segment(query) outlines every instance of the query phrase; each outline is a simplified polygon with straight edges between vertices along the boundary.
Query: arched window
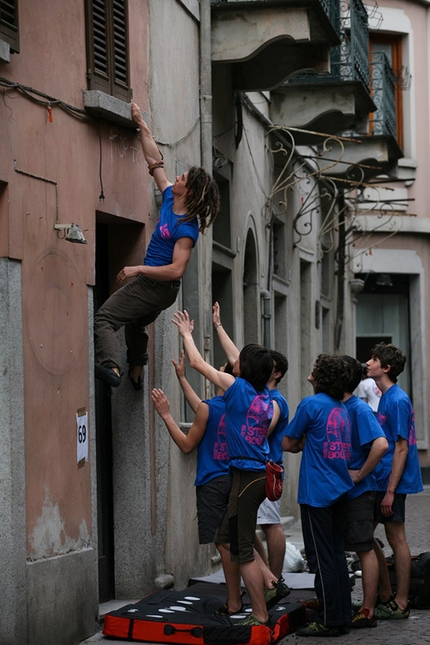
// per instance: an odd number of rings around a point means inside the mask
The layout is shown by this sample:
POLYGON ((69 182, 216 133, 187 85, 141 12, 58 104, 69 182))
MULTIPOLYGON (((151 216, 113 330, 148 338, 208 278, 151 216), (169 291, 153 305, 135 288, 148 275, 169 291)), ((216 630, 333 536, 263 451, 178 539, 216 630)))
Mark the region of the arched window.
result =
POLYGON ((258 273, 257 250, 253 232, 249 229, 246 240, 243 277, 243 309, 244 331, 244 344, 260 342, 260 319, 259 284, 258 273))

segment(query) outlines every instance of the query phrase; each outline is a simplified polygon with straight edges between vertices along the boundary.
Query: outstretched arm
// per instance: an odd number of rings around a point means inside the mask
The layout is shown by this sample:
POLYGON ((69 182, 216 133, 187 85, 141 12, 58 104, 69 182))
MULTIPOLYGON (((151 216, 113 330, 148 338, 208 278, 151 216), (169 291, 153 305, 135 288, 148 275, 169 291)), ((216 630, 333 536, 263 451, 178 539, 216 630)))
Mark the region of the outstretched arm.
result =
POLYGON ((161 389, 155 388, 151 392, 151 397, 157 411, 164 422, 170 435, 173 440, 183 453, 188 454, 199 444, 205 432, 209 414, 209 406, 202 402, 198 409, 193 423, 187 434, 183 433, 173 419, 170 413, 170 406, 168 398, 161 389))
POLYGON ((187 311, 183 312, 179 311, 174 314, 172 321, 178 328, 180 334, 183 339, 184 347, 190 363, 191 367, 199 372, 218 387, 226 391, 235 380, 233 376, 217 370, 204 360, 197 348, 194 342, 192 335, 194 324, 190 319, 187 311))
POLYGON ((213 306, 212 317, 213 323, 216 331, 223 350, 226 355, 228 361, 232 366, 238 357, 240 352, 231 339, 225 330, 221 322, 220 313, 220 306, 218 302, 215 302, 213 306))
POLYGON ((185 353, 182 349, 180 357, 178 362, 172 360, 173 365, 180 385, 187 401, 195 414, 199 406, 202 401, 200 397, 196 393, 187 380, 185 374, 185 353))
POLYGON ((148 165, 150 171, 160 191, 163 192, 167 186, 172 184, 168 181, 166 177, 161 153, 142 115, 140 108, 136 103, 132 102, 131 105, 131 114, 133 119, 139 128, 140 132, 140 137, 143 154, 148 165))

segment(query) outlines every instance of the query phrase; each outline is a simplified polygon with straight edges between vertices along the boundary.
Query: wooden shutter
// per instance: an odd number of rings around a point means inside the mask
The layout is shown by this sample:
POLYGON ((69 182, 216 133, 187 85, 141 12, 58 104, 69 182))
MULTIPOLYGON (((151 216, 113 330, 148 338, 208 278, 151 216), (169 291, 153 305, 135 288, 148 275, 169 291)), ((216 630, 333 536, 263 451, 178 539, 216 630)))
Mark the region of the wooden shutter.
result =
POLYGON ((9 44, 10 48, 13 53, 19 53, 19 41, 18 18, 18 0, 1 0, 0 5, 0 37, 9 44))
POLYGON ((106 23, 107 15, 106 6, 104 0, 93 0, 92 5, 92 26, 93 48, 93 74, 99 77, 106 82, 102 84, 107 92, 109 88, 109 84, 108 43, 108 27, 106 23))
POLYGON ((128 41, 127 22, 127 0, 88 0, 88 29, 87 44, 89 63, 89 89, 96 89, 101 90, 128 102, 131 96, 129 84, 128 41))
POLYGON ((127 31, 126 27, 127 23, 126 6, 125 0, 113 0, 113 57, 114 81, 119 87, 128 88, 129 83, 128 79, 127 40, 127 31))

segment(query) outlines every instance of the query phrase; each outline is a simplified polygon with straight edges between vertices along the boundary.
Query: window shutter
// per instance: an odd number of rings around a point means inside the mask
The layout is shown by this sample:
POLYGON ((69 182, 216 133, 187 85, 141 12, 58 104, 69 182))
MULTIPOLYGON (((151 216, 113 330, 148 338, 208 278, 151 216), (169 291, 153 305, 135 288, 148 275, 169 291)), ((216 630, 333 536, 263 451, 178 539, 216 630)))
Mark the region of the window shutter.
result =
POLYGON ((99 75, 108 82, 108 38, 106 20, 107 14, 104 0, 93 0, 93 44, 94 58, 93 62, 94 66, 94 74, 99 75))
POLYGON ((98 89, 128 102, 131 96, 129 85, 127 16, 127 0, 89 0, 88 21, 88 34, 89 78, 89 89, 98 89))
POLYGON ((13 53, 19 53, 19 42, 18 19, 18 0, 1 0, 0 5, 0 37, 9 44, 10 48, 13 53))
POLYGON ((113 0, 113 25, 114 45, 113 50, 115 82, 126 89, 129 83, 128 78, 127 41, 127 32, 126 27, 127 23, 126 6, 125 0, 113 0))

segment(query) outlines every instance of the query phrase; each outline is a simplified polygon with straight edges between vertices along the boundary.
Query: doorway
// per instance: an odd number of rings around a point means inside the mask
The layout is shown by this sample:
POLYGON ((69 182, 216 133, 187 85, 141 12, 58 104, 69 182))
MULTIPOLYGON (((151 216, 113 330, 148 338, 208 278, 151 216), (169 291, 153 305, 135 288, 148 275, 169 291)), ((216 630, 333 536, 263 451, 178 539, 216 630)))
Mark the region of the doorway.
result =
MULTIPOLYGON (((112 455, 111 388, 102 381, 95 379, 96 450, 97 460, 97 514, 98 548, 99 592, 99 602, 105 602, 115 597, 114 560, 113 500, 112 455)), ((109 228, 107 224, 97 223, 96 228, 96 284, 94 294, 94 314, 109 296, 109 273, 108 269, 109 255, 109 228)))
POLYGON ((409 276, 405 274, 388 274, 371 273, 367 275, 361 274, 355 275, 364 281, 363 291, 357 295, 356 322, 356 358, 364 364, 371 356, 371 350, 378 342, 392 343, 403 350, 409 358, 404 371, 399 377, 399 384, 408 394, 412 399, 410 347, 410 302, 409 293, 410 285, 409 276))

